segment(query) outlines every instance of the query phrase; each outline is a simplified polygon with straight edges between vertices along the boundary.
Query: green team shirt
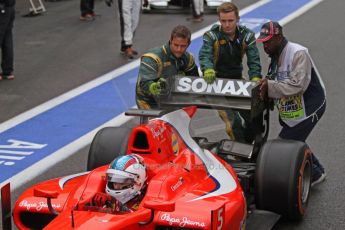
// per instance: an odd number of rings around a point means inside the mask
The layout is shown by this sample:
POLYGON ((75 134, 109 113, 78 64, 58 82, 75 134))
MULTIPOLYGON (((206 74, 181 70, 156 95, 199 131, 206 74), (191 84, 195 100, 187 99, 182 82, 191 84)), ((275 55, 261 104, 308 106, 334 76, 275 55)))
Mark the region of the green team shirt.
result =
POLYGON ((161 47, 157 47, 152 49, 141 57, 141 63, 139 69, 139 73, 137 81, 136 89, 136 93, 137 99, 144 100, 149 103, 152 102, 152 96, 149 92, 149 87, 152 82, 156 82, 160 78, 164 78, 168 80, 171 76, 178 75, 195 76, 199 76, 197 67, 195 63, 193 55, 188 52, 184 53, 181 58, 176 58, 171 52, 169 42, 161 47))
POLYGON ((259 52, 256 44, 256 40, 254 32, 244 26, 237 25, 235 40, 231 41, 228 35, 223 32, 220 25, 215 25, 203 35, 203 44, 199 53, 199 60, 201 68, 203 72, 207 69, 215 69, 216 71, 217 77, 223 78, 240 79, 242 78, 242 73, 243 69, 242 60, 244 55, 247 55, 248 74, 249 78, 257 77, 261 78, 261 69, 259 52))

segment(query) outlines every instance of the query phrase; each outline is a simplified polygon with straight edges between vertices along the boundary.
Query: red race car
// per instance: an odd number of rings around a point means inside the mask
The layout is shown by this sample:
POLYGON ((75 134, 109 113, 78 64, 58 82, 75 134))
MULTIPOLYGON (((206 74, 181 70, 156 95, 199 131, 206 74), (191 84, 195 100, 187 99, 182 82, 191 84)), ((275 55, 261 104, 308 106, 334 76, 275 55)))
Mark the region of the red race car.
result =
POLYGON ((132 129, 121 127, 105 127, 96 134, 89 150, 88 171, 78 174, 46 181, 29 188, 17 199, 13 212, 13 221, 19 229, 154 229, 161 230, 188 229, 267 229, 272 227, 281 216, 296 221, 304 216, 310 191, 311 177, 311 153, 306 143, 284 140, 267 140, 268 130, 268 102, 257 99, 258 88, 255 82, 220 79, 212 86, 207 85, 202 78, 184 77, 176 77, 172 85, 172 89, 159 99, 162 110, 130 110, 127 115, 141 116, 141 123, 132 129), (148 187, 137 211, 117 214, 85 209, 85 206, 96 193, 104 192, 106 171, 110 162, 120 154, 133 153, 141 156, 146 164, 148 176, 148 187), (228 139, 212 142, 203 137, 191 137, 189 130, 190 122, 199 107, 215 109, 233 109, 250 110, 255 132, 255 139, 252 144, 241 143, 228 139))

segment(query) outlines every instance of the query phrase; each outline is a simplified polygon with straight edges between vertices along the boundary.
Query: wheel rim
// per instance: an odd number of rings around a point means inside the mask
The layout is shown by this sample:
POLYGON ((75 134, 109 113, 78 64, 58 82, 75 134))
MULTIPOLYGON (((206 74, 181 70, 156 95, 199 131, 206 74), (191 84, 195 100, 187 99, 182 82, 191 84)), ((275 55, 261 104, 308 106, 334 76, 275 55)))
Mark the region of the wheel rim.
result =
POLYGON ((306 161, 306 163, 304 167, 303 173, 302 184, 301 196, 301 200, 303 205, 308 202, 307 201, 309 196, 311 180, 311 166, 310 161, 306 161))

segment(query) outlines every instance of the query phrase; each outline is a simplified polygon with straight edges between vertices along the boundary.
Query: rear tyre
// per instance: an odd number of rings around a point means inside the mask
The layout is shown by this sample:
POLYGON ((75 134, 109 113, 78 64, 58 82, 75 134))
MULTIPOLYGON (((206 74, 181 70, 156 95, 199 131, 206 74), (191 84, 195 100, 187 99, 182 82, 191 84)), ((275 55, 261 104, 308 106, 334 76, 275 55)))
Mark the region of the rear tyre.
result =
POLYGON ((257 165, 255 182, 256 192, 256 202, 257 208, 274 212, 283 216, 283 218, 290 220, 298 220, 302 219, 306 211, 307 206, 310 193, 311 184, 312 168, 311 152, 309 148, 305 143, 297 141, 277 139, 275 140, 271 140, 265 143, 260 152, 257 161, 257 165))
POLYGON ((105 127, 98 131, 95 136, 92 142, 89 150, 87 168, 89 171, 106 164, 108 164, 118 156, 126 154, 127 149, 129 136, 131 129, 123 127, 105 127))

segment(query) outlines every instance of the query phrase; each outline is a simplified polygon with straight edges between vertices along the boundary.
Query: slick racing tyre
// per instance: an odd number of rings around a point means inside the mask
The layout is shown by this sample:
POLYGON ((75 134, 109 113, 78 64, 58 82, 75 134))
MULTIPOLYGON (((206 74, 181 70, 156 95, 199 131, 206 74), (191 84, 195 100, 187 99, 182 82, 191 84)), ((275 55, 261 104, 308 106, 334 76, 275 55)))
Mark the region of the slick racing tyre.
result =
POLYGON ((125 154, 127 150, 128 144, 129 135, 131 130, 129 128, 121 127, 105 127, 97 132, 92 142, 89 150, 87 168, 89 171, 106 164, 108 164, 118 156, 125 154))
POLYGON ((257 161, 257 165, 255 178, 256 200, 257 208, 274 212, 283 216, 283 218, 290 220, 298 220, 302 219, 306 211, 307 206, 310 193, 311 184, 312 168, 311 151, 305 143, 291 140, 275 139, 277 140, 271 140, 265 143, 260 152, 257 161))

